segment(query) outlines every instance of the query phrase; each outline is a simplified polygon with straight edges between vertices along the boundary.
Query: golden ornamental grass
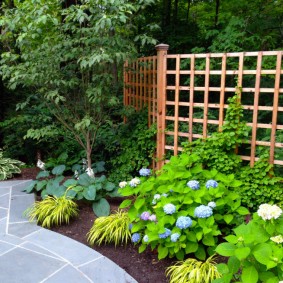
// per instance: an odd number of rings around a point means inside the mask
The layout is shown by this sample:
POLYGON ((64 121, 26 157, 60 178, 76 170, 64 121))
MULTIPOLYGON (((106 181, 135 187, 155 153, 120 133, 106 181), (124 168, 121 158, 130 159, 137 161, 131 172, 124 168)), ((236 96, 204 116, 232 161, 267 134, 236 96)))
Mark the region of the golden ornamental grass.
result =
POLYGON ((115 247, 119 244, 126 243, 131 239, 131 234, 129 228, 130 220, 127 213, 119 210, 113 214, 106 216, 97 218, 94 223, 87 235, 87 239, 90 245, 96 244, 100 245, 104 242, 105 243, 114 243, 115 247))
POLYGON ((195 259, 188 259, 183 261, 179 261, 174 265, 167 268, 166 272, 166 276, 170 276, 170 283, 209 283, 216 279, 221 277, 221 275, 217 269, 216 264, 213 260, 215 256, 211 256, 204 262, 199 261, 195 259))
POLYGON ((76 203, 70 199, 65 196, 60 197, 52 196, 47 196, 44 200, 40 201, 36 201, 31 207, 26 210, 24 214, 28 217, 30 221, 36 221, 43 227, 49 228, 55 225, 60 225, 64 223, 68 224, 71 218, 78 216, 78 207, 76 203))

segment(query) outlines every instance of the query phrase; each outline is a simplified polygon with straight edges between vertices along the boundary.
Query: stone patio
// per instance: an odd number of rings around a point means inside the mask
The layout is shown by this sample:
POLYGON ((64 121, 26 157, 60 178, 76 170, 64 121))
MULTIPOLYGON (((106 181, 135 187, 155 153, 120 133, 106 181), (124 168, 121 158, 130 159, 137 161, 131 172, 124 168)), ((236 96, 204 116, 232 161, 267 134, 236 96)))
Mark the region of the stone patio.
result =
POLYGON ((18 181, 6 181, 0 182, 0 283, 91 283, 138 283, 131 276, 109 259, 92 249, 84 245, 69 238, 38 226, 34 223, 30 223, 22 214, 35 200, 34 195, 21 192, 29 184, 30 180, 20 180, 18 181))

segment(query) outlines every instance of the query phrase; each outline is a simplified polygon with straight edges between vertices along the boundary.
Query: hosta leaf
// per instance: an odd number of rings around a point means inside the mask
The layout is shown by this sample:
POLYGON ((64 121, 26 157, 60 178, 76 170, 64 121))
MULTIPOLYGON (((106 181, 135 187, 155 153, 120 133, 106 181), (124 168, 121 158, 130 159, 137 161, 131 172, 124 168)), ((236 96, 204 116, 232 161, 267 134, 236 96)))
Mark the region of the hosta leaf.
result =
POLYGON ((65 165, 59 165, 55 167, 54 167, 52 171, 52 174, 56 175, 60 175, 65 171, 66 167, 65 165))
POLYGON ((99 217, 104 216, 108 216, 110 213, 110 206, 107 200, 103 198, 100 199, 100 200, 93 203, 92 207, 95 214, 95 215, 99 217))

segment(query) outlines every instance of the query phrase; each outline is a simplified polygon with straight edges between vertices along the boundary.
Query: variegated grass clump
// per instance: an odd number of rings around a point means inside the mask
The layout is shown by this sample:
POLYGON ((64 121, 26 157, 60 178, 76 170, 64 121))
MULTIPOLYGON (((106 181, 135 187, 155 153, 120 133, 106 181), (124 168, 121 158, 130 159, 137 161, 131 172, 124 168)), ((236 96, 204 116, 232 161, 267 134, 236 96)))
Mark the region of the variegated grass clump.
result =
POLYGON ((130 220, 127 212, 123 212, 122 210, 117 210, 114 214, 97 218, 94 223, 87 235, 87 239, 90 245, 98 244, 99 245, 103 243, 114 243, 116 248, 117 244, 127 243, 131 238, 131 233, 129 228, 130 220))
POLYGON ((3 155, 3 153, 0 149, 0 181, 5 180, 13 177, 13 174, 17 173, 21 173, 20 166, 24 165, 24 163, 20 161, 8 158, 4 158, 3 155))
POLYGON ((36 220, 38 224, 39 224, 43 227, 49 228, 55 225, 60 225, 64 223, 68 224, 71 218, 78 216, 78 205, 72 200, 68 198, 65 195, 60 197, 52 196, 47 196, 44 200, 40 201, 36 201, 33 205, 26 210, 24 214, 28 217, 30 221, 36 220))
POLYGON ((204 262, 189 258, 183 261, 179 261, 174 265, 167 268, 166 272, 166 276, 170 276, 170 283, 211 283, 213 280, 221 277, 221 273, 217 269, 216 264, 213 260, 213 255, 204 262))

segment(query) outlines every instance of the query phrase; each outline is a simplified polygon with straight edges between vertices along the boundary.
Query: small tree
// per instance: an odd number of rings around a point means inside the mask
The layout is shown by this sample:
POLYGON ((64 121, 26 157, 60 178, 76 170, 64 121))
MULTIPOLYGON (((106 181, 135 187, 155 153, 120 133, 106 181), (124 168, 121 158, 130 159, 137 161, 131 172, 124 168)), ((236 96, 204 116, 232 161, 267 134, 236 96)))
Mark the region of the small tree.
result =
MULTIPOLYGON (((15 9, 3 8, 4 15, 1 19, 2 33, 1 40, 7 51, 2 53, 1 64, 1 73, 10 88, 25 87, 31 90, 31 95, 37 95, 47 106, 50 111, 73 136, 86 152, 88 167, 91 168, 91 154, 98 130, 104 124, 110 121, 111 110, 119 103, 117 96, 118 83, 121 78, 120 68, 124 60, 135 56, 136 50, 132 40, 135 29, 133 18, 142 11, 144 7, 151 4, 153 0, 130 1, 126 0, 83 0, 66 8, 60 0, 28 0, 24 1, 15 1, 15 9)), ((30 132, 29 137, 33 137, 30 132)))

